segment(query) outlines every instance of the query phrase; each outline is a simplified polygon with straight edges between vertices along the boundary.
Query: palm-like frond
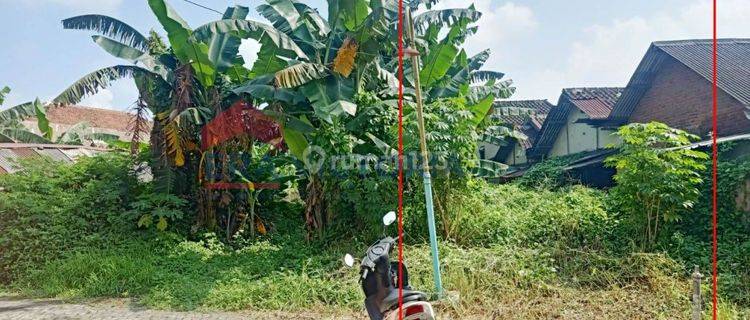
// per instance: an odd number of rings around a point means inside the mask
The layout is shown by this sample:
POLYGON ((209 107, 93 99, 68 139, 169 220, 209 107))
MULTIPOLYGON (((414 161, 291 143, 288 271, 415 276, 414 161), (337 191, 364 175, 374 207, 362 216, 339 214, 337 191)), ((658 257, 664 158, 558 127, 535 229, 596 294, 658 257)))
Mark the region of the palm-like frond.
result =
POLYGON ((62 21, 64 29, 73 29, 94 31, 115 39, 119 41, 142 51, 148 51, 147 39, 142 34, 132 27, 125 23, 117 19, 105 15, 89 14, 69 18, 62 21))
POLYGON ((4 137, 0 139, 5 140, 8 142, 21 143, 30 143, 51 144, 51 141, 24 128, 0 128, 0 136, 4 137))
POLYGON ((471 82, 475 83, 476 82, 497 81, 503 78, 505 74, 501 72, 484 70, 478 70, 471 72, 471 82))
POLYGON ((69 144, 80 144, 84 138, 85 135, 88 134, 91 129, 90 122, 83 121, 75 124, 69 128, 64 132, 57 138, 56 143, 69 144))
POLYGON ((281 32, 270 25, 256 21, 240 19, 225 19, 205 24, 195 29, 192 36, 199 41, 204 42, 215 34, 235 33, 242 38, 252 38, 264 45, 272 43, 279 49, 275 54, 287 57, 308 60, 308 56, 304 52, 289 36, 281 32))
POLYGON ((465 19, 470 23, 475 22, 481 17, 481 12, 475 10, 472 5, 471 7, 464 9, 453 9, 433 10, 422 13, 414 17, 414 26, 417 32, 423 34, 428 26, 433 25, 440 25, 450 27, 462 20, 465 19))
POLYGON ((326 67, 320 64, 312 63, 300 63, 286 68, 275 73, 275 83, 278 87, 285 88, 292 88, 300 86, 314 80, 320 79, 327 76, 329 74, 326 67))
POLYGON ((8 93, 10 93, 11 89, 9 87, 5 86, 1 89, 0 90, 0 104, 1 106, 4 102, 5 98, 8 93))
POLYGON ((84 97, 98 93, 102 89, 106 88, 114 81, 124 78, 131 78, 138 74, 152 74, 147 70, 136 66, 124 65, 118 65, 100 69, 86 75, 67 88, 53 100, 54 103, 63 104, 74 104, 80 102, 84 97))
POLYGON ((441 0, 407 0, 407 4, 412 11, 414 11, 418 9, 420 5, 424 4, 428 10, 429 9, 434 5, 436 4, 441 0))
POLYGON ((32 117, 36 115, 35 107, 33 102, 27 102, 22 104, 0 111, 0 124, 11 122, 17 122, 32 117))
POLYGON ((289 0, 275 0, 270 2, 267 4, 261 4, 256 8, 257 12, 269 21, 271 21, 273 25, 276 29, 289 35, 290 35, 301 26, 304 22, 300 13, 294 5, 295 1, 289 0))

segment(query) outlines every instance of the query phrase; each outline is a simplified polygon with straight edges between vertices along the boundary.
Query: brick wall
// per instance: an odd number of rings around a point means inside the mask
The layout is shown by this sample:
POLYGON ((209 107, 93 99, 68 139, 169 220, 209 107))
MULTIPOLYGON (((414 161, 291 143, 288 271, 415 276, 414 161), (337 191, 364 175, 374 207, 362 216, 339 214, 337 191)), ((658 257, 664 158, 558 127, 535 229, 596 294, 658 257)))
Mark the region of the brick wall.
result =
MULTIPOLYGON (((632 114, 628 122, 642 122, 657 121, 665 123, 673 127, 685 130, 705 138, 710 133, 712 126, 712 88, 710 82, 676 60, 670 57, 665 61, 663 66, 653 81, 652 86, 644 95, 632 114)), ((718 116, 719 136, 725 136, 750 132, 750 122, 744 114, 745 107, 738 101, 720 89, 718 100, 718 116)))

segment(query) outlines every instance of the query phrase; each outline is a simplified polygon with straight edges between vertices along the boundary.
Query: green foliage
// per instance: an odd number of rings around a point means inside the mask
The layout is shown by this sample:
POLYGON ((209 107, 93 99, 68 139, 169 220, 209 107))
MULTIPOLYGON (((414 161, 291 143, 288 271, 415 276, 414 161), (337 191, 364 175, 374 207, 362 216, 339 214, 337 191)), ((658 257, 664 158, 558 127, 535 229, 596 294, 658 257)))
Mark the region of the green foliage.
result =
POLYGON ((156 230, 163 231, 168 227, 168 221, 175 221, 183 218, 183 209, 188 205, 188 201, 170 194, 157 193, 153 192, 147 192, 140 195, 131 205, 132 209, 130 213, 138 217, 137 225, 140 227, 148 228, 155 223, 156 230))
POLYGON ((639 243, 644 247, 652 247, 659 234, 660 222, 667 224, 672 223, 680 219, 683 213, 692 208, 699 195, 698 187, 702 180, 699 172, 705 169, 703 162, 708 157, 705 153, 685 147, 698 138, 681 130, 671 128, 661 123, 652 122, 647 124, 634 123, 621 127, 616 134, 623 140, 618 153, 605 160, 605 164, 618 170, 614 178, 617 184, 610 192, 613 205, 629 219, 631 225, 641 230, 639 243))
MULTIPOLYGON (((719 256, 719 292, 731 301, 744 305, 750 305, 750 298, 747 294, 750 290, 750 272, 738 266, 750 265, 750 215, 746 210, 748 193, 747 180, 750 176, 750 159, 743 157, 738 158, 733 155, 736 148, 742 147, 727 143, 720 145, 719 161, 717 170, 719 183, 717 187, 719 256)), ((712 195, 713 185, 710 178, 712 173, 711 160, 705 162, 706 168, 701 174, 704 179, 700 186, 700 195, 690 215, 686 215, 683 219, 667 229, 666 235, 660 239, 660 246, 681 262, 688 273, 693 265, 699 266, 705 273, 711 269, 712 236, 712 195)))
POLYGON ((580 158, 581 154, 573 154, 560 157, 554 157, 535 164, 525 172, 523 176, 516 180, 519 185, 532 188, 554 190, 567 185, 575 184, 576 181, 564 171, 564 168, 574 161, 580 158))
POLYGON ((133 164, 128 157, 117 154, 108 154, 90 158, 84 158, 76 165, 62 164, 45 158, 23 163, 25 170, 11 175, 0 175, 0 188, 4 189, 0 194, 0 218, 3 222, 0 226, 0 267, 3 281, 9 281, 21 271, 46 261, 53 260, 82 247, 96 248, 118 242, 122 235, 120 231, 133 228, 135 223, 124 214, 128 204, 141 188, 131 168, 133 164))
POLYGON ((618 226, 618 221, 606 211, 603 193, 595 190, 577 186, 554 192, 543 190, 529 190, 512 184, 500 185, 492 185, 480 180, 470 180, 466 187, 454 189, 452 195, 447 201, 447 215, 441 215, 438 224, 442 226, 447 237, 462 245, 469 246, 488 246, 497 244, 583 248, 591 250, 604 249, 613 232, 618 226))

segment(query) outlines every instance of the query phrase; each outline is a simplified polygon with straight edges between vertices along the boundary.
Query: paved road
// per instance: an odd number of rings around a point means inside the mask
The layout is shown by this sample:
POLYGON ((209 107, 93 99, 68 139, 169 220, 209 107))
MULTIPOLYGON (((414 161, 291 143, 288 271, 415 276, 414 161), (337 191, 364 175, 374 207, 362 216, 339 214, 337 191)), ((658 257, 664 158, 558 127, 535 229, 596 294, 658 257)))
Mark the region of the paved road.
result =
POLYGON ((257 319, 268 320, 299 319, 303 320, 336 319, 356 319, 352 317, 312 314, 295 314, 278 312, 264 313, 232 313, 222 312, 210 313, 188 312, 175 312, 148 310, 136 307, 131 304, 120 301, 113 302, 79 303, 66 303, 56 300, 40 300, 5 298, 0 298, 0 320, 7 320, 153 320, 250 320, 257 319))

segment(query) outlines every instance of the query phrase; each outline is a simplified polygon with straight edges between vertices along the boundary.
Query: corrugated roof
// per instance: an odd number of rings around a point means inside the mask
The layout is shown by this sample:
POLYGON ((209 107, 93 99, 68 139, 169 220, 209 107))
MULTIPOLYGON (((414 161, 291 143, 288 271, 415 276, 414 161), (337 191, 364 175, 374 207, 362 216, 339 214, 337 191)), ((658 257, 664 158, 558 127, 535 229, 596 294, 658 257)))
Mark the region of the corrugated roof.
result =
MULTIPOLYGON (((532 158, 540 158, 547 154, 552 147, 560 131, 566 123, 571 110, 574 108, 581 108, 577 105, 581 103, 593 108, 591 100, 597 100, 600 105, 596 106, 596 110, 601 109, 612 108, 616 103, 620 97, 624 88, 614 87, 584 87, 580 88, 567 88, 563 90, 557 106, 552 109, 546 118, 532 148, 528 150, 528 155, 532 158)), ((596 114, 593 109, 588 111, 596 114)), ((584 113, 589 114, 581 109, 584 113)))
POLYGON ((10 150, 6 149, 0 149, 0 165, 7 173, 12 173, 18 170, 17 163, 18 157, 15 153, 10 150))
MULTIPOLYGON (((606 126, 618 126, 626 123, 640 100, 649 88, 656 74, 667 59, 675 59, 707 80, 712 83, 713 71, 713 39, 696 39, 692 40, 660 41, 652 43, 630 80, 622 98, 618 101, 607 120, 606 126)), ((717 39, 717 49, 718 87, 750 109, 750 39, 717 39)))
POLYGON ((40 155, 32 148, 15 148, 10 150, 15 153, 19 158, 30 158, 39 157, 40 155))
POLYGON ((44 149, 35 150, 41 155, 47 156, 49 157, 56 161, 60 161, 68 163, 74 161, 59 149, 46 148, 44 149))
POLYGON ((83 146, 47 144, 31 144, 9 143, 0 143, 0 174, 17 172, 19 169, 17 162, 20 159, 39 157, 46 156, 51 158, 56 161, 70 162, 74 161, 77 157, 84 156, 88 156, 107 151, 107 149, 83 146))

